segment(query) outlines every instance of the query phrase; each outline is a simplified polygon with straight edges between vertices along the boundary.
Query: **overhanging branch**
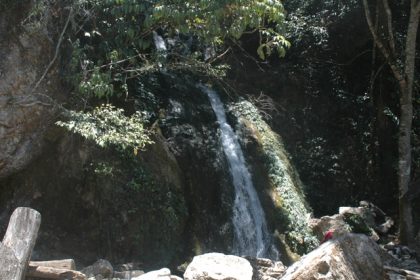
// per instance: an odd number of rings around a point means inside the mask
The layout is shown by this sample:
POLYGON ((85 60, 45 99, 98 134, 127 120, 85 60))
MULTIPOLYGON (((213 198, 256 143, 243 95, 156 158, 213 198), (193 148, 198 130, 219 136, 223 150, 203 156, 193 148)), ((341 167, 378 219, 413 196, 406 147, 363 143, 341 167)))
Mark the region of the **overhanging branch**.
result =
POLYGON ((58 40, 58 42, 55 49, 55 53, 53 59, 52 59, 42 75, 33 88, 31 92, 31 93, 35 91, 36 89, 40 84, 46 76, 50 69, 53 65, 58 56, 61 44, 63 40, 64 35, 66 31, 70 21, 70 19, 72 15, 73 8, 70 8, 69 14, 64 27, 62 31, 58 40))

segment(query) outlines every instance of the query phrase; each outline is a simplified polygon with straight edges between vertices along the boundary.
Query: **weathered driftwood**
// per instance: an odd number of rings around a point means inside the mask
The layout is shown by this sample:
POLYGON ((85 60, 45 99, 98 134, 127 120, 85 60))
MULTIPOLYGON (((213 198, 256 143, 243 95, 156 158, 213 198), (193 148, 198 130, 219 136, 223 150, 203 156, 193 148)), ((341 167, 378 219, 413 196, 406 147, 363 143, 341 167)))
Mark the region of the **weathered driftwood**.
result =
POLYGON ((50 267, 55 268, 62 269, 75 270, 76 268, 75 263, 73 259, 62 259, 64 260, 60 260, 40 261, 30 261, 29 265, 33 267, 36 266, 50 267))
MULTIPOLYGON (((405 277, 406 280, 420 280, 420 274, 412 271, 401 269, 396 267, 384 266, 384 271, 387 276, 389 274, 387 273, 392 273, 400 275, 405 277)), ((384 278, 387 279, 391 279, 388 277, 384 278)))
POLYGON ((15 280, 20 280, 24 279, 27 266, 34 246, 36 241, 41 220, 41 215, 35 210, 28 208, 20 207, 15 210, 11 216, 7 230, 0 247, 1 252, 0 265, 0 279, 15 280))
POLYGON ((51 267, 39 266, 35 266, 29 265, 26 276, 27 275, 29 277, 46 279, 63 280, 86 280, 87 278, 83 273, 73 270, 67 269, 63 269, 51 267))

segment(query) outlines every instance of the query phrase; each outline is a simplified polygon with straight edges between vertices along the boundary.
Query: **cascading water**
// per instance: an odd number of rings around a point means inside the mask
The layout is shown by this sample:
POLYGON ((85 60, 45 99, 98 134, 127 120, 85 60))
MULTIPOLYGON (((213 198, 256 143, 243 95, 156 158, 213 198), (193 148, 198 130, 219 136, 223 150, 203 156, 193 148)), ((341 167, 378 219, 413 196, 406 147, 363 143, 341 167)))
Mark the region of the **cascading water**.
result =
POLYGON ((278 252, 271 243, 271 235, 268 231, 264 212, 255 189, 253 185, 250 173, 246 166, 245 159, 236 135, 227 121, 223 104, 215 91, 201 84, 197 85, 203 92, 207 94, 220 126, 222 147, 227 159, 235 190, 235 197, 233 207, 233 215, 232 220, 234 228, 234 240, 233 249, 235 254, 240 255, 245 255, 257 257, 265 257, 278 258, 278 252))

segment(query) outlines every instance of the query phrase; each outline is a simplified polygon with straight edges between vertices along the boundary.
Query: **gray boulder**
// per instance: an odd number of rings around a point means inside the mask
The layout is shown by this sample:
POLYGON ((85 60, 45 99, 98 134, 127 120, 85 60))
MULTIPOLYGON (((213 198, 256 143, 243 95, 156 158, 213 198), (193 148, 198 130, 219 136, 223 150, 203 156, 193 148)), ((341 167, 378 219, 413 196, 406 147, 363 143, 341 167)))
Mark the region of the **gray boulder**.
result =
POLYGON ((261 258, 246 257, 246 258, 250 263, 253 268, 253 280, 275 280, 281 278, 284 274, 287 268, 288 267, 284 266, 282 262, 278 261, 274 261, 269 259, 261 258))
POLYGON ((100 275, 104 278, 109 278, 113 276, 113 268, 110 262, 106 260, 102 259, 101 259, 96 262, 90 266, 86 267, 80 271, 88 277, 94 277, 99 278, 96 276, 100 275))
POLYGON ((152 271, 144 274, 140 276, 131 279, 134 280, 171 280, 171 271, 167 268, 163 268, 161 269, 156 271, 152 271))
POLYGON ((231 255, 226 255, 219 253, 210 253, 202 255, 196 256, 187 268, 184 274, 184 279, 187 280, 252 280, 253 273, 253 269, 249 261, 243 258, 231 255))
POLYGON ((372 239, 364 235, 347 233, 335 239, 331 239, 307 255, 287 269, 286 274, 280 279, 285 280, 305 280, 309 279, 316 280, 372 280, 383 279, 383 267, 385 262, 390 258, 372 239))

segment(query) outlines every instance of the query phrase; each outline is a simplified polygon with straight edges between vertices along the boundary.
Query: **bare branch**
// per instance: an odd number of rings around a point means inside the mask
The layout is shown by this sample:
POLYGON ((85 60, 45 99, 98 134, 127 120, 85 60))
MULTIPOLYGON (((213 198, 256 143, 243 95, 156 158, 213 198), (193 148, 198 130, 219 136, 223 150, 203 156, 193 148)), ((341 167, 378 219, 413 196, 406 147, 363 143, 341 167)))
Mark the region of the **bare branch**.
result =
POLYGON ((265 72, 265 70, 261 67, 260 62, 248 53, 241 45, 234 41, 232 41, 243 53, 245 56, 246 57, 253 61, 259 69, 260 70, 263 72, 265 72))
POLYGON ((207 63, 210 63, 211 64, 220 59, 224 56, 229 52, 231 51, 231 47, 230 47, 226 49, 223 53, 216 57, 212 59, 207 63))
MULTIPOLYGON (((375 75, 376 57, 376 50, 377 48, 375 40, 373 40, 372 49, 372 53, 371 72, 370 83, 369 90, 369 94, 372 98, 370 99, 373 100, 373 94, 374 84, 376 77, 379 72, 378 70, 375 75)), ((379 19, 379 14, 378 10, 379 8, 378 1, 376 7, 375 26, 375 33, 376 33, 378 29, 379 19)), ((385 64, 384 64, 380 67, 382 68, 385 64)))
POLYGON ((387 24, 388 30, 389 42, 390 48, 394 56, 395 56, 396 52, 395 51, 395 41, 393 32, 392 21, 392 13, 389 5, 388 0, 383 0, 383 4, 387 15, 387 24))
POLYGON ((37 105, 49 107, 54 105, 52 104, 46 103, 39 101, 33 101, 35 102, 27 103, 16 103, 13 105, 17 105, 21 107, 31 107, 37 105))
POLYGON ((383 69, 386 64, 385 62, 384 64, 382 64, 374 74, 371 79, 370 84, 371 82, 370 88, 371 86, 371 90, 372 92, 376 79, 380 73, 383 69))
POLYGON ((125 58, 121 60, 113 62, 108 63, 95 68, 95 69, 90 69, 86 71, 87 73, 95 71, 95 70, 96 69, 100 69, 107 68, 111 66, 118 65, 124 63, 133 59, 134 58, 139 58, 143 60, 144 61, 146 61, 146 59, 144 55, 138 54, 137 55, 125 58))
POLYGON ((41 77, 35 85, 31 92, 32 93, 33 93, 43 80, 55 62, 56 58, 57 59, 61 44, 63 40, 64 35, 66 31, 70 21, 70 19, 72 15, 73 8, 70 8, 69 14, 67 20, 63 29, 60 35, 58 42, 56 46, 55 53, 53 59, 52 59, 41 77))
POLYGON ((373 38, 375 42, 391 69, 394 76, 400 84, 400 86, 407 84, 404 78, 404 77, 400 71, 391 54, 382 41, 379 37, 374 28, 370 12, 368 5, 367 0, 362 0, 365 12, 365 14, 368 26, 373 38))
POLYGON ((0 121, 0 126, 2 126, 7 128, 11 128, 13 127, 5 123, 0 121))

